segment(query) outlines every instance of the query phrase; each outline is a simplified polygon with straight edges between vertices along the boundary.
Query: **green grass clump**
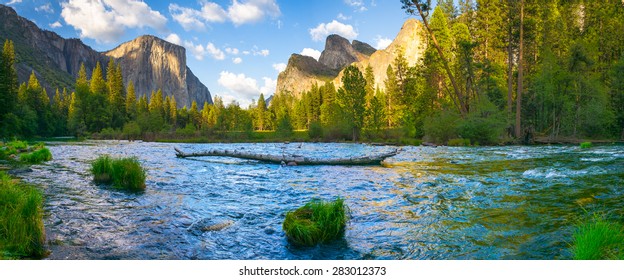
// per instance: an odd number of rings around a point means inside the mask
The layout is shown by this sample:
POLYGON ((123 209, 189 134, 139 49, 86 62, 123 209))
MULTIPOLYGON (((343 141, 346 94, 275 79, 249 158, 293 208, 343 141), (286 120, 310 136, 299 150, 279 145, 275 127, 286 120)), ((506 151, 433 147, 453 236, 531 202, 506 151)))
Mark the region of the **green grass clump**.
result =
POLYGON ((21 154, 20 157, 20 161, 32 164, 39 164, 43 162, 52 160, 52 155, 48 148, 42 148, 38 150, 30 153, 21 154))
POLYGON ((8 143, 7 142, 7 146, 12 148, 16 150, 24 150, 28 148, 28 144, 26 143, 28 142, 15 140, 8 143))
POLYGON ((97 183, 111 184, 116 188, 134 191, 141 191, 145 190, 145 184, 146 174, 145 169, 141 166, 139 161, 135 158, 111 159, 108 155, 98 157, 92 164, 91 171, 94 176, 94 181, 97 183))
POLYGON ((590 142, 584 142, 580 144, 580 147, 583 149, 587 149, 592 147, 592 143, 590 142))
POLYGON ((45 240, 45 234, 43 220, 43 195, 39 190, 32 186, 20 184, 11 179, 6 173, 0 171, 0 259, 39 258, 45 254, 44 244, 45 240))
POLYGON ((297 245, 304 246, 313 246, 320 243, 327 243, 333 240, 340 238, 344 233, 347 220, 346 209, 343 199, 339 198, 332 202, 326 202, 319 200, 314 200, 308 203, 304 206, 293 211, 288 212, 283 223, 283 228, 289 241, 297 245))
POLYGON ((467 147, 471 145, 471 143, 470 139, 465 139, 460 138, 456 139, 449 139, 447 145, 453 147, 467 147))
POLYGON ((595 260, 618 259, 624 259, 624 227, 618 223, 610 222, 599 216, 595 216, 592 220, 581 224, 573 235, 574 243, 572 248, 575 260, 595 260))

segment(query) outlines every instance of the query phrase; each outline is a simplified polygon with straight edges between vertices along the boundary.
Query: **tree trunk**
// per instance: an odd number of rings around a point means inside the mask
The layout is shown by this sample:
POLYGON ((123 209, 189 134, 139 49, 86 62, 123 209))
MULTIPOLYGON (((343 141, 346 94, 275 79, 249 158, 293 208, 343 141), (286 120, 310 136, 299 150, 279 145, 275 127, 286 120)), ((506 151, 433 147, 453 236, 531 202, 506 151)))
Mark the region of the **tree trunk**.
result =
POLYGON ((512 44, 513 36, 512 31, 513 33, 512 24, 512 14, 511 10, 513 1, 509 1, 508 6, 509 11, 508 22, 508 66, 508 82, 507 86, 508 86, 507 108, 508 112, 508 116, 511 117, 513 110, 512 105, 513 107, 513 51, 512 44))
POLYGON ((455 79, 450 68, 447 60, 444 55, 443 51, 440 46, 433 32, 429 26, 426 17, 423 13, 420 5, 417 1, 413 1, 420 15, 427 30, 431 37, 435 47, 442 61, 446 71, 450 79, 455 92, 455 96, 459 101, 459 110, 463 118, 467 116, 467 110, 466 101, 463 94, 458 87, 455 79))
POLYGON ((176 156, 180 158, 193 157, 211 156, 230 157, 274 163, 288 165, 377 165, 387 158, 394 156, 399 152, 395 149, 389 152, 378 155, 367 156, 347 158, 327 159, 312 158, 294 155, 280 155, 282 156, 257 154, 247 152, 231 150, 214 150, 205 152, 193 153, 186 153, 175 147, 176 156))
POLYGON ((524 0, 520 0, 520 26, 519 43, 518 66, 518 84, 516 100, 516 112, 515 135, 517 139, 522 137, 521 115, 522 107, 523 79, 523 37, 524 9, 524 0))

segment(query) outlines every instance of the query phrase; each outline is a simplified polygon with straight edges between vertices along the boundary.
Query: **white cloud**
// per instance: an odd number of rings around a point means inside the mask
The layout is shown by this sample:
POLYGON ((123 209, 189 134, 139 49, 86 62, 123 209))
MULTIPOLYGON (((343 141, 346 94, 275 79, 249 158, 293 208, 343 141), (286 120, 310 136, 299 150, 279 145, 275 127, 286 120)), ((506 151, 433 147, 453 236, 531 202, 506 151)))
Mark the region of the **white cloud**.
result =
POLYGON ((201 15, 201 12, 193 9, 181 7, 176 4, 169 4, 169 10, 173 19, 177 22, 182 26, 184 30, 188 31, 193 30, 201 31, 205 29, 205 23, 200 19, 201 15))
POLYGON ((238 57, 235 58, 231 61, 235 64, 239 64, 243 62, 242 58, 238 57))
POLYGON ((57 21, 48 25, 50 26, 48 27, 55 29, 55 28, 59 28, 63 26, 62 25, 59 21, 57 21))
POLYGON ((394 41, 388 38, 382 38, 381 36, 377 36, 375 39, 375 48, 379 50, 382 50, 387 48, 387 47, 394 41))
POLYGON ((110 43, 114 42, 120 38, 124 33, 126 28, 139 28, 150 27, 163 32, 167 30, 166 25, 167 19, 158 12, 151 9, 146 3, 141 0, 110 0, 92 1, 71 0, 61 3, 62 9, 61 15, 67 24, 80 31, 80 37, 85 38, 92 38, 99 42, 110 43))
POLYGON ((167 41, 174 44, 178 45, 182 45, 182 41, 181 39, 177 34, 173 33, 169 35, 164 39, 167 41))
POLYGON ((255 56, 261 56, 265 57, 269 55, 270 53, 271 52, 267 49, 262 49, 264 50, 253 50, 254 57, 255 56))
POLYGON ((329 35, 333 34, 337 34, 350 40, 357 38, 358 34, 354 29, 353 26, 344 24, 335 20, 331 21, 333 22, 327 23, 323 23, 319 24, 316 28, 310 29, 310 34, 314 42, 315 41, 323 41, 329 35))
MULTIPOLYGON (((250 104, 252 99, 257 99, 261 92, 266 96, 274 94, 277 85, 277 81, 267 77, 262 77, 264 84, 259 87, 257 80, 246 76, 245 74, 236 74, 226 71, 221 71, 218 83, 222 86, 230 91, 229 94, 223 94, 224 97, 228 96, 228 101, 236 100, 243 106, 250 104)), ((223 101, 227 101, 225 97, 223 101)))
POLYGON ((193 30, 202 31, 206 29, 205 22, 224 22, 227 17, 226 13, 218 4, 210 2, 203 2, 201 10, 197 10, 190 8, 182 7, 174 3, 169 5, 169 11, 176 22, 177 22, 187 31, 193 30))
POLYGON ((186 30, 205 30, 206 23, 231 21, 234 25, 238 26, 249 23, 254 23, 262 20, 268 16, 274 18, 278 17, 281 13, 280 9, 275 0, 247 0, 245 1, 233 0, 230 6, 227 7, 227 10, 218 4, 203 0, 205 1, 201 1, 202 6, 200 10, 184 7, 174 4, 169 4, 169 10, 173 18, 177 22, 186 30))
POLYGON ((54 9, 52 8, 51 3, 48 3, 46 4, 35 8, 35 11, 39 12, 54 13, 54 9))
POLYGON ((243 51, 242 54, 245 55, 249 55, 252 53, 249 51, 243 51))
POLYGON ((306 56, 308 56, 312 57, 318 61, 321 55, 321 52, 317 50, 309 48, 304 48, 301 52, 300 54, 306 56))
POLYGON ((6 5, 10 5, 17 4, 22 2, 22 0, 11 0, 10 2, 6 3, 6 5))
POLYGON ((240 51, 236 48, 231 48, 229 47, 224 50, 229 54, 236 55, 238 55, 240 51))
POLYGON ((201 44, 195 45, 193 42, 184 40, 183 45, 187 50, 189 52, 193 55, 196 59, 201 61, 207 53, 207 50, 201 44))
POLYGON ((223 60, 225 59, 225 55, 223 51, 215 47, 213 43, 208 43, 206 50, 214 59, 219 60, 223 60))
MULTIPOLYGON (((358 11, 362 12, 368 10, 364 4, 363 0, 344 0, 345 3, 350 6, 355 8, 358 11)), ((376 5, 373 0, 372 6, 373 5, 376 5)))
POLYGON ((282 63, 275 63, 277 64, 273 64, 272 66, 279 74, 279 72, 283 72, 286 69, 287 65, 288 64, 282 63))
POLYGON ((337 15, 337 19, 344 21, 350 20, 352 17, 345 16, 344 14, 340 13, 337 15))

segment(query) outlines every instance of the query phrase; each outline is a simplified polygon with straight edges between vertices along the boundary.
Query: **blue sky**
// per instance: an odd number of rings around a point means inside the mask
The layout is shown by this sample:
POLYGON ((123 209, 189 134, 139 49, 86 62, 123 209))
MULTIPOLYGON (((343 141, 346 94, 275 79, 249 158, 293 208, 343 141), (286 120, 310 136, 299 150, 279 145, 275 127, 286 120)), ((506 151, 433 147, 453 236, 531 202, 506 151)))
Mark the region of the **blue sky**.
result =
POLYGON ((245 107, 262 92, 268 97, 273 93, 279 71, 284 68, 292 52, 318 56, 323 49, 326 36, 335 33, 352 40, 356 39, 370 44, 374 47, 384 47, 395 37, 408 16, 402 11, 400 0, 322 0, 318 1, 282 0, 208 0, 186 1, 120 0, 73 0, 55 1, 33 0, 0 0, 15 9, 20 15, 33 21, 41 28, 53 31, 66 38, 79 38, 96 50, 104 51, 144 34, 151 34, 187 48, 187 64, 195 74, 209 89, 213 96, 219 95, 228 103, 235 100, 245 107))

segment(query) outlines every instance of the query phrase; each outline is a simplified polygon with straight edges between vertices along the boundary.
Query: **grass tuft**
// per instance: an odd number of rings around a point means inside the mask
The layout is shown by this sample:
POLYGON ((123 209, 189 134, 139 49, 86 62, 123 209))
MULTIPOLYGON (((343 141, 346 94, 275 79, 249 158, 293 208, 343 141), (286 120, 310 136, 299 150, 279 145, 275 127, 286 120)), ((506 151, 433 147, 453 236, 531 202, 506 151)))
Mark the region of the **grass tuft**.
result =
POLYGON ((39 190, 32 186, 20 184, 13 180, 5 172, 0 172, 0 259, 39 258, 45 255, 44 243, 45 241, 45 234, 43 222, 43 195, 39 190))
POLYGON ((620 259, 624 259, 624 227, 618 223, 610 222, 599 216, 595 216, 591 221, 587 221, 578 226, 573 236, 574 244, 572 248, 575 260, 595 260, 620 259))
POLYGON ((592 143, 590 142, 584 142, 580 144, 580 148, 584 149, 588 149, 592 147, 592 143))
POLYGON ((20 161, 32 164, 39 164, 43 162, 52 160, 52 155, 48 148, 42 148, 38 150, 30 153, 21 154, 20 157, 20 161))
POLYGON ((145 169, 141 166, 139 161, 135 158, 111 159, 109 156, 105 155, 96 159, 92 164, 91 171, 94 176, 95 183, 111 184, 116 188, 133 191, 141 191, 145 190, 145 184, 146 174, 145 169))
POLYGON ((314 200, 308 203, 304 206, 293 211, 288 212, 283 223, 283 228, 290 242, 302 246, 313 246, 320 243, 327 243, 343 236, 347 220, 346 209, 343 199, 339 198, 332 202, 326 202, 319 200, 314 200))
POLYGON ((459 138, 455 139, 449 139, 447 145, 451 147, 468 147, 472 144, 471 143, 470 139, 466 139, 459 138))

